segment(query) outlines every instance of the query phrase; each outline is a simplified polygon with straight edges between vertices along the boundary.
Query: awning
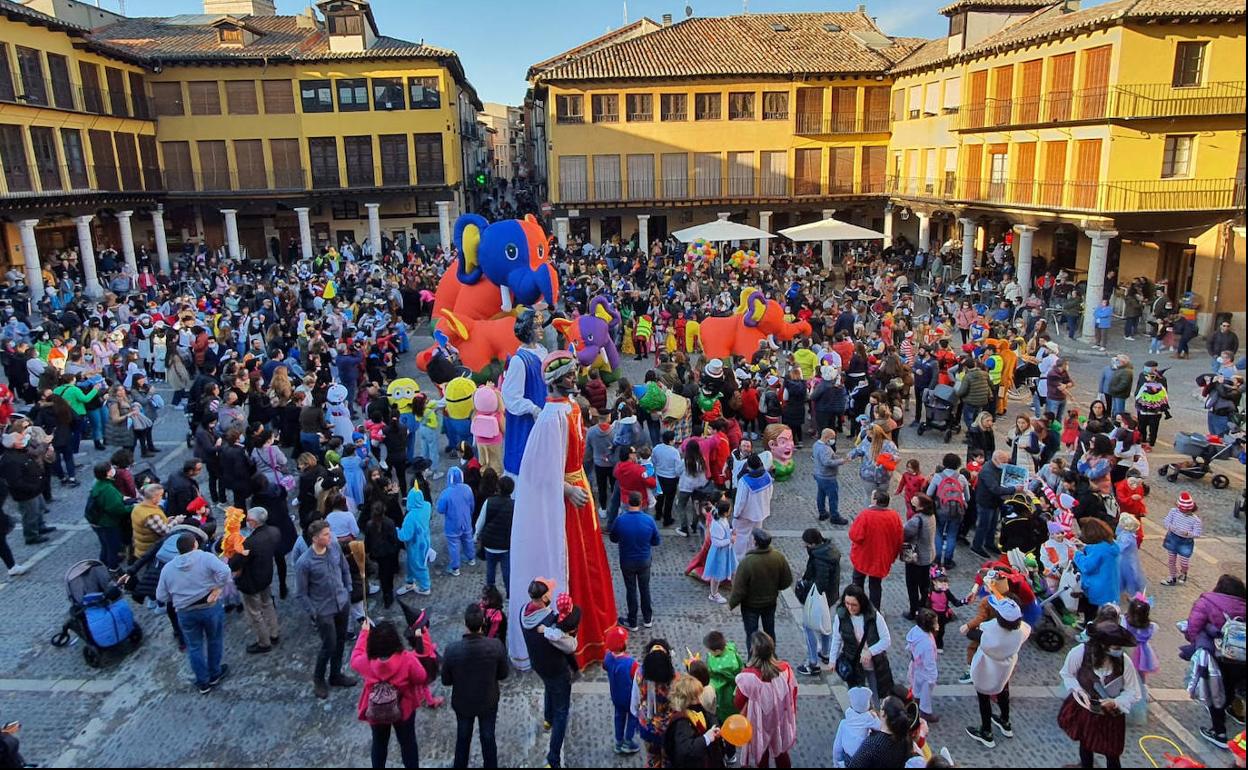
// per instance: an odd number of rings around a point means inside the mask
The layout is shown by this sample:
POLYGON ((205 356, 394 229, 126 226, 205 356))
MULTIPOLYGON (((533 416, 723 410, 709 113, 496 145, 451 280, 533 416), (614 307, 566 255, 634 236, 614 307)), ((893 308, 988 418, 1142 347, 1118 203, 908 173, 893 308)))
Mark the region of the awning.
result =
POLYGON ((793 241, 834 241, 883 239, 887 237, 882 233, 835 219, 824 219, 817 221, 781 230, 781 234, 793 241))

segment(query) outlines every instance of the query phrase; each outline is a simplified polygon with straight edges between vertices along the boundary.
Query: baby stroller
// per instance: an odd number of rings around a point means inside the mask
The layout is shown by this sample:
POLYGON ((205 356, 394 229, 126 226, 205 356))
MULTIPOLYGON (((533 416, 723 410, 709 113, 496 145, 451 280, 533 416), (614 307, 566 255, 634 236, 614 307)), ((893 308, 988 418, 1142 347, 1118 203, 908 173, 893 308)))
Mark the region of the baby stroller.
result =
POLYGON ((61 631, 52 637, 51 642, 55 647, 64 647, 71 642, 71 632, 83 640, 82 654, 87 665, 93 668, 101 668, 107 655, 116 655, 118 659, 138 648, 144 639, 142 629, 135 621, 129 604, 123 597, 122 590, 112 578, 106 566, 98 560, 83 560, 72 566, 65 577, 70 610, 61 631))
MULTIPOLYGON (((1057 589, 1041 600, 1042 618, 1035 626, 1032 639, 1042 650, 1053 653, 1061 651, 1072 633, 1077 620, 1074 614, 1078 605, 1078 598, 1082 593, 1079 573, 1072 562, 1067 564, 1060 577, 1057 589)), ((1044 587, 1044 580, 1039 580, 1038 584, 1044 587)))
MULTIPOLYGON (((1157 472, 1171 482, 1176 482, 1180 476, 1191 479, 1201 479, 1212 472, 1211 462, 1234 458, 1238 456, 1244 443, 1244 432, 1240 430, 1227 436, 1227 440, 1214 436, 1198 433, 1179 432, 1176 436, 1174 444, 1176 452, 1192 457, 1192 462, 1179 462, 1163 465, 1157 472)), ((1214 472, 1210 482, 1215 489, 1223 489, 1229 486, 1230 480, 1228 476, 1214 472)))
POLYGON ((944 442, 949 443, 954 432, 960 431, 960 427, 957 423, 955 410, 957 399, 952 385, 940 384, 926 390, 923 395, 924 415, 924 420, 916 429, 921 436, 927 428, 932 428, 944 431, 944 442))

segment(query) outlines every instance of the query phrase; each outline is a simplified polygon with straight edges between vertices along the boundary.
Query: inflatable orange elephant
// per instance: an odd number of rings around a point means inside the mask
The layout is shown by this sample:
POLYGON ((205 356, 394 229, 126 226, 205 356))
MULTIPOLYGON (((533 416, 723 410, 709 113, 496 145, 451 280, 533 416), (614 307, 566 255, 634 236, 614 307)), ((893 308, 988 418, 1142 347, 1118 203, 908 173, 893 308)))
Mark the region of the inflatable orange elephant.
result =
POLYGON ((770 336, 777 342, 786 341, 801 335, 809 335, 812 331, 807 321, 786 322, 784 310, 780 304, 772 300, 767 300, 758 290, 746 288, 742 292, 741 301, 733 315, 725 317, 708 317, 701 322, 699 334, 704 353, 709 358, 724 358, 733 355, 749 358, 757 350, 761 341, 770 336))

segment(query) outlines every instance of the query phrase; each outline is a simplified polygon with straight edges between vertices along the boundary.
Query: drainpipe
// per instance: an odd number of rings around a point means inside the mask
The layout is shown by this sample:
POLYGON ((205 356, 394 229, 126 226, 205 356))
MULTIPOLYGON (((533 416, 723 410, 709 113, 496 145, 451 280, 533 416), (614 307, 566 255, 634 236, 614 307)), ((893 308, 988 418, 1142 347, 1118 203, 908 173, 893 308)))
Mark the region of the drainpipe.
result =
POLYGON ((1211 336, 1218 327, 1217 319, 1220 309, 1220 287, 1224 276, 1224 272, 1232 237, 1232 220, 1227 220, 1219 225, 1219 264, 1211 301, 1210 326, 1206 336, 1211 336))

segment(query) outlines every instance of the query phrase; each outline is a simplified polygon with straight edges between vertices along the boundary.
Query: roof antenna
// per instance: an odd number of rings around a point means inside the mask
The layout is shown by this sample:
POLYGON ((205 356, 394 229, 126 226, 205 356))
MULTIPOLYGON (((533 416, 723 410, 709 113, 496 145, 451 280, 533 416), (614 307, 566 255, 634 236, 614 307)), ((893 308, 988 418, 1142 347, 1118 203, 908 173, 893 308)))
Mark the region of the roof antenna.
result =
POLYGON ((749 14, 749 0, 743 0, 743 14, 749 14))
POLYGON ((624 26, 627 26, 629 22, 627 0, 624 0, 623 5, 623 16, 622 20, 624 26))

